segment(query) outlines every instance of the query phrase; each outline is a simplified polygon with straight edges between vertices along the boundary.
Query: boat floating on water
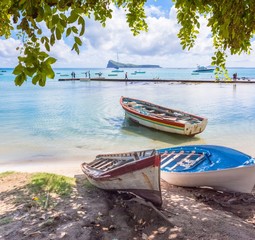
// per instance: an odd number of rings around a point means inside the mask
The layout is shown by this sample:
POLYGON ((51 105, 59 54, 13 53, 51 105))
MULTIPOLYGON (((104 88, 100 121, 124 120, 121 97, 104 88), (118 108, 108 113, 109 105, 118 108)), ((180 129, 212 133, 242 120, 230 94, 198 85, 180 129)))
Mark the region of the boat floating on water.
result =
POLYGON ((147 150, 143 151, 137 151, 124 153, 108 154, 97 155, 94 161, 87 163, 83 163, 81 166, 82 170, 91 184, 99 188, 112 191, 123 191, 130 192, 147 200, 158 206, 162 206, 162 200, 160 184, 160 155, 154 150, 147 150))
POLYGON ((164 107, 145 101, 132 98, 125 97, 121 97, 120 103, 125 112, 126 117, 144 126, 152 128, 157 130, 189 136, 193 136, 202 132, 203 132, 207 124, 207 119, 205 118, 194 115, 184 112, 164 107))
POLYGON ((186 187, 211 187, 218 190, 239 192, 246 193, 251 193, 255 183, 255 159, 248 155, 233 149, 221 146, 209 145, 193 145, 189 146, 185 146, 159 149, 158 151, 161 156, 161 178, 167 182, 174 185, 186 187))
POLYGON ((203 66, 198 65, 196 70, 193 70, 193 72, 200 72, 202 73, 205 72, 203 73, 208 72, 213 72, 214 70, 214 68, 211 68, 203 66))
POLYGON ((124 70, 116 69, 114 70, 111 71, 113 72, 124 72, 124 70))

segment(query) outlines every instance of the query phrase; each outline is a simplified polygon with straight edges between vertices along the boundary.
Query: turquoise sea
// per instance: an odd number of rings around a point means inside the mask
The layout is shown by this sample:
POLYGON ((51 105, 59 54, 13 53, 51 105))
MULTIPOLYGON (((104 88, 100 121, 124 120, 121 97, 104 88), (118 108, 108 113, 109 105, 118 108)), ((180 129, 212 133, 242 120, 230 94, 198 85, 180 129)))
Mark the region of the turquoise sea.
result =
MULTIPOLYGON (((52 161, 91 161, 97 154, 115 152, 120 152, 153 148, 163 148, 169 146, 196 144, 214 144, 228 146, 255 156, 255 103, 255 84, 247 84, 211 83, 195 84, 140 82, 98 82, 94 81, 86 82, 75 81, 59 82, 59 78, 71 77, 71 72, 75 72, 77 77, 84 77, 86 72, 90 71, 91 77, 96 77, 95 73, 102 72, 106 78, 112 69, 55 69, 56 75, 55 80, 48 80, 45 87, 33 86, 29 80, 20 87, 15 86, 13 80, 12 69, 0 69, 0 169, 9 164, 16 164, 26 162, 33 164, 37 162, 52 161), (204 132, 193 138, 161 132, 143 127, 129 121, 125 120, 123 111, 119 103, 120 96, 128 96, 153 102, 164 106, 181 110, 209 118, 209 122, 204 132)), ((123 78, 127 70, 129 78, 192 79, 213 79, 214 75, 210 73, 195 75, 191 75, 192 69, 163 69, 142 69, 147 73, 134 75, 130 74, 138 69, 125 69, 124 72, 118 74, 118 78, 123 78)), ((237 71, 239 77, 246 77, 255 80, 255 68, 234 68, 229 70, 230 75, 237 71)))

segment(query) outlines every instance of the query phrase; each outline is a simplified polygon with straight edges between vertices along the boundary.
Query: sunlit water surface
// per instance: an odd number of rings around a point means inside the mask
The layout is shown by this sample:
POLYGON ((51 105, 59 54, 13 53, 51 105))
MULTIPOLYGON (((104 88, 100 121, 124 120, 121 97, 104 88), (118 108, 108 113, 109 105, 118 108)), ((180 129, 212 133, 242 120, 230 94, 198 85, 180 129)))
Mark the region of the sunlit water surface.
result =
POLYGON ((15 87, 13 83, 13 77, 8 76, 0 82, 0 164, 13 163, 28 161, 33 162, 54 159, 60 160, 71 159, 90 160, 96 155, 101 153, 120 152, 153 148, 163 148, 169 146, 196 144, 214 144, 228 146, 255 156, 255 84, 239 84, 235 85, 222 83, 212 84, 208 83, 198 84, 160 83, 88 82, 61 82, 48 80, 46 87, 33 86, 29 81, 21 87, 15 87), (125 120, 124 112, 119 103, 120 96, 127 96, 149 101, 160 105, 185 111, 208 118, 208 124, 204 132, 192 138, 168 133, 161 132, 140 126, 132 122, 125 120))

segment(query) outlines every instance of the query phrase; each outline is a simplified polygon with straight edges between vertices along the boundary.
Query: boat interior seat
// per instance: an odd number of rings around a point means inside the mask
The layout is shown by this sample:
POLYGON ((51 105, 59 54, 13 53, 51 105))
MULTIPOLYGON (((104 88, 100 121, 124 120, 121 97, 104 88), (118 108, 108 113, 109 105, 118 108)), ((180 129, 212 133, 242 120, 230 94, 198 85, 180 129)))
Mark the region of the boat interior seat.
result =
POLYGON ((128 102, 127 104, 128 106, 133 107, 137 105, 137 103, 135 102, 128 102))

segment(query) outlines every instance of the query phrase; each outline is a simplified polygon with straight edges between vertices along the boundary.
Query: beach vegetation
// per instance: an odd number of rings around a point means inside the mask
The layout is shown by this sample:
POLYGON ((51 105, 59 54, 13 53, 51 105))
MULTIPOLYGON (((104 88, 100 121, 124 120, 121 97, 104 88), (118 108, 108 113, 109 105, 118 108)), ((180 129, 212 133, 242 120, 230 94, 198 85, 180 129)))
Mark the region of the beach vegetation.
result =
POLYGON ((14 220, 10 217, 4 217, 0 219, 0 226, 8 224, 12 222, 14 220))
POLYGON ((30 185, 30 189, 31 189, 33 193, 38 194, 36 193, 46 192, 50 192, 58 194, 62 196, 70 195, 72 191, 73 186, 75 183, 75 179, 73 178, 55 174, 47 173, 34 173, 32 177, 30 185))
MULTIPOLYGON (((18 37, 22 41, 22 45, 16 49, 20 52, 18 59, 18 63, 13 72, 15 79, 15 84, 21 86, 28 78, 32 78, 32 83, 44 86, 47 78, 52 79, 56 76, 51 66, 58 60, 50 55, 50 51, 56 42, 64 38, 72 38, 72 49, 79 54, 82 43, 82 37, 85 33, 86 27, 86 19, 93 18, 105 27, 107 19, 112 18, 112 13, 111 4, 124 9, 126 13, 126 20, 130 28, 134 35, 138 35, 142 31, 148 31, 148 26, 146 22, 145 5, 146 0, 106 0, 102 1, 86 0, 59 0, 2 0, 0 3, 0 36, 9 38, 12 32, 16 32, 18 37)), ((181 26, 178 36, 184 49, 190 50, 194 45, 200 28, 199 17, 204 16, 208 21, 208 25, 211 29, 211 35, 215 49, 214 55, 212 58, 212 65, 217 66, 217 70, 221 69, 225 70, 225 64, 228 50, 232 54, 250 53, 251 47, 251 42, 255 29, 255 2, 252 0, 243 1, 213 0, 173 0, 177 11, 177 18, 178 22, 181 26)))
POLYGON ((15 173, 14 171, 8 171, 0 173, 0 178, 3 178, 7 176, 15 173))
POLYGON ((32 175, 32 177, 30 183, 28 184, 28 188, 30 193, 31 199, 35 205, 37 205, 44 208, 48 208, 49 206, 54 207, 56 203, 52 200, 57 198, 68 197, 72 192, 73 188, 75 184, 75 179, 73 178, 55 174, 47 173, 36 173, 32 175))

